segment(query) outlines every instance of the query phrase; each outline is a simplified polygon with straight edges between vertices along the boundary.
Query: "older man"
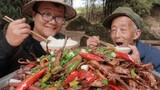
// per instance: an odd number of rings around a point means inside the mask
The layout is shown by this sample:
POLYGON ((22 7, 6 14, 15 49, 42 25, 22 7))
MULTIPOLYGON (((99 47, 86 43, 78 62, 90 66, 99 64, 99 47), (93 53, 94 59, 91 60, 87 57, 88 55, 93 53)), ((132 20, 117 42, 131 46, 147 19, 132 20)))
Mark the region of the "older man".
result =
MULTIPOLYGON (((143 28, 143 22, 140 16, 134 12, 133 11, 131 8, 127 7, 119 7, 115 11, 114 10, 112 14, 105 18, 104 23, 103 21, 103 26, 110 29, 111 31, 111 37, 113 41, 116 46, 126 47, 130 47, 132 49, 132 53, 131 56, 135 61, 139 62, 141 60, 142 63, 147 63, 152 62, 156 71, 160 72, 160 52, 159 50, 155 48, 144 44, 137 39, 141 36, 141 31, 143 28)), ((95 46, 99 43, 99 39, 95 36, 91 37, 87 40, 87 45, 95 45, 95 46)))

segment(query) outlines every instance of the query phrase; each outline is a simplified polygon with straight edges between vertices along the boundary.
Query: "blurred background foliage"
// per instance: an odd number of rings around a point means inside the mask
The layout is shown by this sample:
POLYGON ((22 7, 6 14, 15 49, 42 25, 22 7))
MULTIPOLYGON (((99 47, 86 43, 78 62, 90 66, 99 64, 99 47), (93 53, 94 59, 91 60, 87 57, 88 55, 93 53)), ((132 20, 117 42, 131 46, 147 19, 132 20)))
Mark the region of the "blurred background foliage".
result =
POLYGON ((12 18, 12 19, 16 19, 24 17, 24 15, 22 13, 21 8, 25 3, 29 1, 30 0, 0 0, 0 8, 1 6, 0 13, 0 28, 3 29, 6 25, 8 22, 4 21, 3 18, 5 15, 6 15, 12 18))
MULTIPOLYGON (((85 2, 84 5, 85 3, 84 7, 82 7, 76 8, 77 12, 78 12, 78 16, 80 16, 84 17, 87 21, 88 22, 97 26, 95 27, 100 27, 100 29, 102 29, 103 28, 102 23, 105 17, 111 14, 117 7, 122 6, 128 6, 132 8, 135 12, 142 16, 149 15, 150 15, 150 12, 155 5, 160 5, 160 0, 81 0, 85 2), (99 26, 96 25, 101 25, 99 26)), ((16 19, 24 17, 27 17, 29 21, 30 19, 29 17, 24 15, 21 10, 22 6, 27 2, 31 0, 0 0, 0 8, 1 6, 0 13, 0 30, 3 30, 5 26, 9 23, 3 20, 4 15, 6 15, 12 18, 12 19, 16 19)), ((86 31, 86 34, 91 35, 97 34, 97 31, 95 28, 85 27, 86 31)), ((104 40, 106 40, 105 38, 106 34, 107 33, 108 33, 108 37, 110 33, 103 30, 98 30, 99 32, 102 31, 101 34, 105 34, 103 35, 100 36, 104 37, 104 40), (106 32, 106 33, 104 33, 104 31, 106 32)), ((66 0, 64 1, 71 5, 75 4, 74 3, 74 0, 66 0)), ((144 35, 144 38, 151 39, 156 39, 154 36, 150 35, 148 36, 144 35)), ((69 25, 71 26, 70 28, 74 27, 75 24, 75 27, 77 23, 73 22, 75 23, 73 25, 69 25)), ((146 35, 147 34, 149 33, 145 31, 146 35)), ((79 20, 80 22, 82 21, 80 20, 79 20)), ((81 27, 83 27, 82 25, 81 27)))
MULTIPOLYGON (((95 28, 96 26, 99 27, 103 27, 102 24, 104 18, 111 14, 115 9, 121 6, 127 6, 132 8, 133 10, 134 11, 139 14, 142 18, 146 16, 150 16, 153 18, 157 19, 158 15, 155 17, 157 18, 151 16, 151 14, 151 9, 152 11, 155 6, 160 6, 160 0, 83 0, 85 3, 85 7, 76 8, 77 11, 79 16, 83 16, 86 20, 92 24, 92 29, 91 26, 85 27, 80 26, 79 23, 83 23, 84 24, 84 22, 80 22, 84 20, 75 20, 70 23, 69 22, 68 28, 69 26, 72 30, 76 30, 78 28, 74 28, 74 26, 82 28, 83 28, 82 31, 85 30, 85 34, 92 36, 92 35, 96 35, 100 36, 101 39, 105 41, 110 42, 110 32, 104 28, 95 28), (96 4, 98 3, 95 1, 97 1, 101 4, 96 4), (79 26, 79 27, 77 26, 78 24, 79 26), (78 22, 75 22, 76 21, 78 22)), ((155 32, 153 33, 149 33, 152 32, 151 29, 152 28, 156 28, 149 25, 148 26, 148 22, 144 22, 144 29, 142 30, 142 34, 140 38, 140 39, 147 40, 159 40, 160 38, 160 36, 154 34, 159 34, 155 32)), ((151 20, 150 22, 152 23, 151 20)), ((87 25, 86 22, 85 24, 87 25)), ((155 27, 158 28, 160 27, 155 27)), ((154 22, 153 24, 155 24, 154 22)))
MULTIPOLYGON (((83 16, 89 21, 94 23, 98 23, 102 21, 103 20, 105 16, 107 16, 113 12, 117 7, 122 6, 127 6, 132 7, 134 11, 138 13, 140 15, 150 15, 150 11, 154 5, 158 4, 159 6, 160 4, 160 0, 81 0, 85 2, 85 7, 76 8, 78 13, 83 16), (98 3, 100 4, 97 4, 98 3)), ((3 16, 5 15, 9 16, 14 19, 20 18, 24 16, 22 13, 21 8, 26 2, 31 1, 29 0, 0 0, 0 8, 1 6, 0 13, 0 26, 4 25, 4 21, 2 19, 3 16)), ((73 5, 74 0, 63 0, 66 2, 71 5, 73 5)))

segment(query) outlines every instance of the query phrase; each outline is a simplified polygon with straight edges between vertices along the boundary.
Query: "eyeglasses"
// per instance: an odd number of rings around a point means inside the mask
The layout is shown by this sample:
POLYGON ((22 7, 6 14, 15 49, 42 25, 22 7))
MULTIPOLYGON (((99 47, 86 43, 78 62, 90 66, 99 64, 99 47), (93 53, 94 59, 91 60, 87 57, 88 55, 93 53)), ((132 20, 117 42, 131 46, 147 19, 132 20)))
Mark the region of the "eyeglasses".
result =
POLYGON ((60 23, 59 24, 63 23, 65 19, 63 18, 65 17, 59 16, 54 16, 48 13, 42 13, 37 11, 35 12, 41 15, 43 20, 48 22, 53 20, 54 19, 56 23, 60 23))

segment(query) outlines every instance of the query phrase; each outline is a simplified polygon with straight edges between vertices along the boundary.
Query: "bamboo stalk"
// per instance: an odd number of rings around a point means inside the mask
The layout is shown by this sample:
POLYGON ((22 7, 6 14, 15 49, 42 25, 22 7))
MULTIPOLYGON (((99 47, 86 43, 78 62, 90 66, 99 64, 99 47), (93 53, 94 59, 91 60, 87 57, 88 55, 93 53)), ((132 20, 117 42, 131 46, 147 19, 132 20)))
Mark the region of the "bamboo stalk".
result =
MULTIPOLYGON (((31 30, 30 29, 31 34, 35 35, 39 37, 45 41, 46 41, 48 40, 39 34, 31 30)), ((9 23, 14 21, 14 20, 7 16, 4 16, 3 19, 8 22, 9 22, 9 23)))

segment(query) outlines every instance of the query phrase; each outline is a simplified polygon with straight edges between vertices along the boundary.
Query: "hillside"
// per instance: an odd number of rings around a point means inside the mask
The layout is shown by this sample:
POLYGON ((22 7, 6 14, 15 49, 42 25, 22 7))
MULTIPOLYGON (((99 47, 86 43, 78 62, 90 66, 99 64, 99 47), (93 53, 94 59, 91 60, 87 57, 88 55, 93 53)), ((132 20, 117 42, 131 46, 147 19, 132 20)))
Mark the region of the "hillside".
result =
POLYGON ((160 39, 160 11, 159 13, 160 6, 157 5, 156 7, 155 5, 151 11, 151 14, 152 15, 148 16, 143 17, 144 22, 148 24, 149 28, 148 31, 154 35, 159 39, 160 39))
MULTIPOLYGON (((85 19, 85 18, 81 16, 77 16, 77 18, 76 18, 70 22, 65 25, 66 27, 63 28, 62 32, 66 34, 73 39, 78 41, 81 45, 82 46, 86 45, 85 44, 85 40, 87 39, 83 37, 84 34, 91 35, 89 36, 96 35, 100 36, 101 40, 106 41, 112 43, 112 42, 110 38, 109 32, 107 32, 103 26, 102 27, 101 23, 96 24, 92 24, 85 19)), ((151 10, 151 14, 149 15, 143 15, 143 17, 141 18, 143 18, 146 25, 146 27, 143 31, 142 36, 141 35, 140 39, 145 40, 159 40, 160 38, 160 11, 159 13, 160 6, 157 6, 153 7, 153 10, 151 10)), ((96 18, 97 20, 97 17, 96 18)))

